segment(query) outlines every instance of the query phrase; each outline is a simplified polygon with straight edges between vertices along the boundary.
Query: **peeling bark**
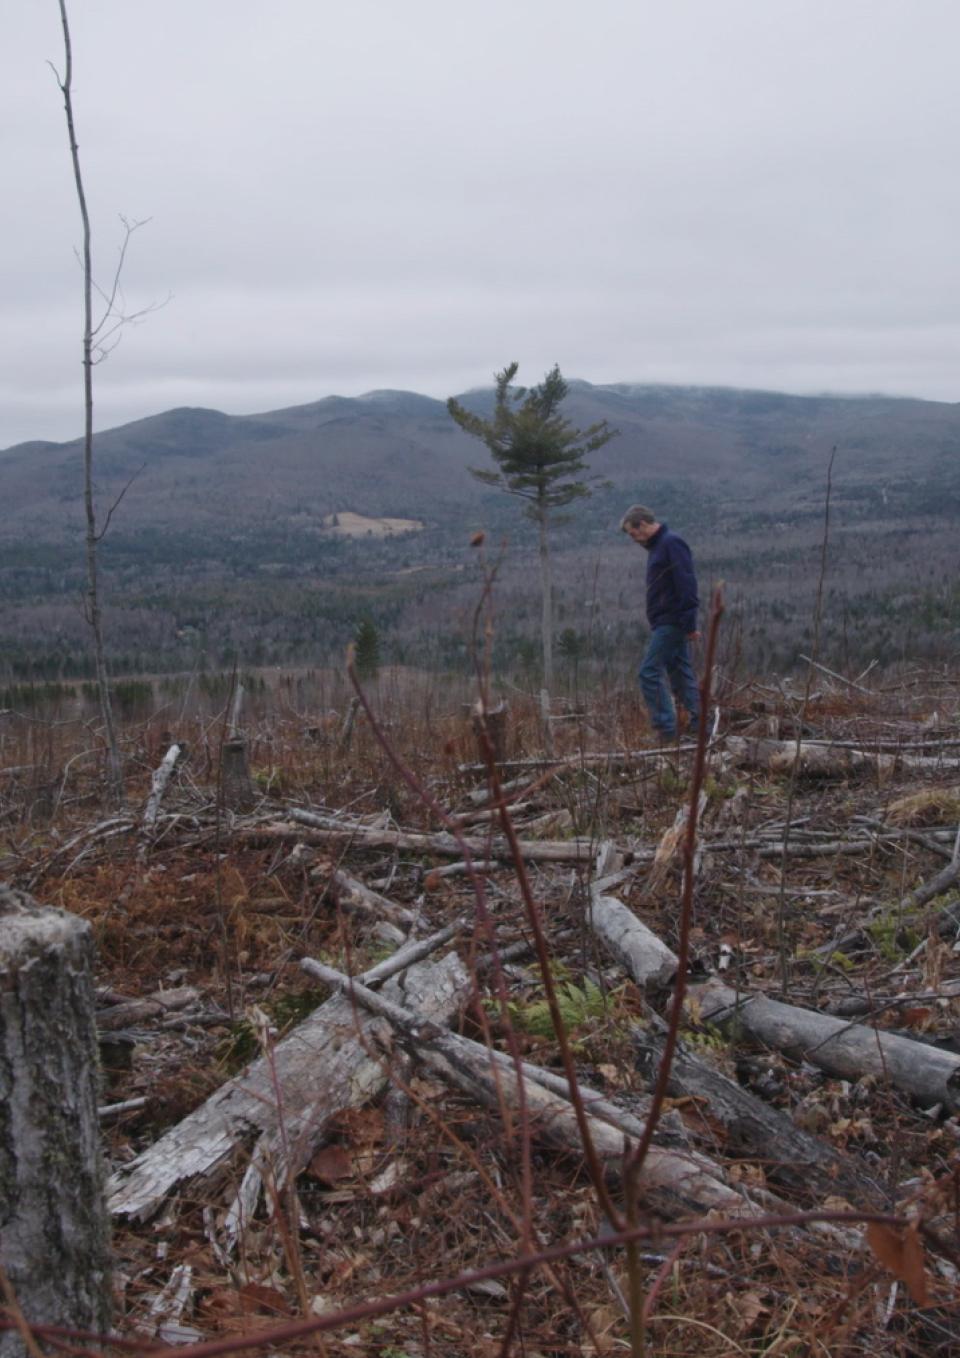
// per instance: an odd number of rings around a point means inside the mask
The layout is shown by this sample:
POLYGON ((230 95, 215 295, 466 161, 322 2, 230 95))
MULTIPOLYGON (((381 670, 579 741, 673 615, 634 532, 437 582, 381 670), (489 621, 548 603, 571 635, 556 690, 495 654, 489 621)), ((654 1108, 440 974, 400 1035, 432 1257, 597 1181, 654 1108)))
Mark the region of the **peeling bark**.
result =
MULTIPOLYGON (((260 1160, 272 1159, 275 1172, 291 1173, 310 1156, 330 1116, 348 1106, 359 1106, 383 1093, 388 1084, 392 1039, 389 1023, 357 1011, 349 999, 338 994, 323 1004, 267 1055, 254 1062, 111 1179, 109 1205, 111 1213, 144 1220, 156 1212, 177 1184, 228 1168, 245 1152, 257 1145, 260 1160)), ((447 1021, 469 994, 469 977, 453 953, 439 963, 411 966, 398 993, 418 1012, 434 1021, 447 1021)), ((366 977, 376 979, 391 974, 389 958, 366 977)))

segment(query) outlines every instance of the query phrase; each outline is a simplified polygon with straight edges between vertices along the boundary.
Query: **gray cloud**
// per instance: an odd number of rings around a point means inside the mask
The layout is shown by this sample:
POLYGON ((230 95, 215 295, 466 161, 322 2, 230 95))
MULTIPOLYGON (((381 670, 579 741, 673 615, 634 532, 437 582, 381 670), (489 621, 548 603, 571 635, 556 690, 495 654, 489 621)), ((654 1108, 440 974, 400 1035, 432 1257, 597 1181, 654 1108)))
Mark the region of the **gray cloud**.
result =
MULTIPOLYGON (((117 213, 152 220, 135 236, 123 284, 131 308, 174 294, 171 303, 132 329, 96 377, 99 427, 188 403, 247 412, 390 385, 441 395, 489 380, 493 369, 516 356, 531 378, 553 362, 590 381, 644 380, 960 397, 960 272, 953 238, 960 205, 955 171, 958 107, 953 67, 960 17, 953 0, 777 0, 676 0, 669 6, 600 0, 588 9, 573 0, 461 0, 355 0, 347 7, 307 0, 209 0, 148 5, 105 0, 74 8, 76 111, 101 279, 111 276, 119 240, 117 213)), ((59 95, 45 59, 62 62, 57 5, 31 0, 14 9, 0 61, 0 168, 8 192, 0 213, 6 245, 0 264, 0 447, 30 437, 67 438, 79 431, 79 277, 73 250, 80 237, 59 95)))

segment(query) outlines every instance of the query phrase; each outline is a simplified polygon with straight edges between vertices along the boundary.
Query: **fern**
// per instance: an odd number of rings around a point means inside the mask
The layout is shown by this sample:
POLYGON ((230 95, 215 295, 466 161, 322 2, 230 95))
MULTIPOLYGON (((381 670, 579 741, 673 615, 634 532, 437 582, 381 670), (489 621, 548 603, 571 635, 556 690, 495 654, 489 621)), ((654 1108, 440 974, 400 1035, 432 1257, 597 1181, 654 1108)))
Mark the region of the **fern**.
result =
MULTIPOLYGON (((557 1004, 564 1027, 569 1032, 582 1028, 595 1020, 605 1018, 607 1011, 607 999, 598 985, 586 979, 581 989, 573 981, 562 982, 557 988, 557 1004)), ((511 1017, 517 1027, 533 1036, 551 1038, 556 1036, 549 1006, 546 1000, 538 1000, 526 1005, 514 1004, 510 1006, 511 1017)))

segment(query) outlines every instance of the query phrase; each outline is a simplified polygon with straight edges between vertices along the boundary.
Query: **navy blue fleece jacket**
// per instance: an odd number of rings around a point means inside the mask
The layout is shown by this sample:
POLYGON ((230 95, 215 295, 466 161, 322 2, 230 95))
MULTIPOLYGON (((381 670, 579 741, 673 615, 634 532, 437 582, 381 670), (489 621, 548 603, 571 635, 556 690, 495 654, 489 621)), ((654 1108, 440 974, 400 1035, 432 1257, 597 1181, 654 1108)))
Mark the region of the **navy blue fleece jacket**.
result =
POLYGON ((646 579, 646 605, 648 622, 652 628, 667 624, 678 627, 687 635, 697 631, 698 591, 691 553, 687 544, 664 523, 644 546, 648 552, 646 579))

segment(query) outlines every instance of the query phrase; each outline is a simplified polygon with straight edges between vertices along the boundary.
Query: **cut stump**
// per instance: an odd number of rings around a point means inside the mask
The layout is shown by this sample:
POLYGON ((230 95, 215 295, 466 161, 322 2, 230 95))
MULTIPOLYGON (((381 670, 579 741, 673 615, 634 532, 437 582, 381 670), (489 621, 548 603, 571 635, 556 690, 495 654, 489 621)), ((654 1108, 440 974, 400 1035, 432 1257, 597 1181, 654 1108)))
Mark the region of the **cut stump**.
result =
MULTIPOLYGON (((40 906, 27 894, 0 886, 0 1263, 27 1321, 104 1332, 110 1322, 110 1269, 108 1217, 105 1209, 97 1109, 97 1045, 92 978, 92 938, 89 924, 60 910, 40 906)), ((27 1351, 18 1332, 0 1332, 0 1357, 19 1358, 27 1351)))

